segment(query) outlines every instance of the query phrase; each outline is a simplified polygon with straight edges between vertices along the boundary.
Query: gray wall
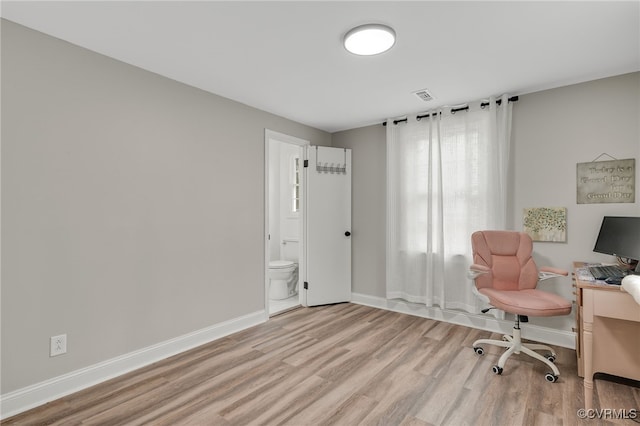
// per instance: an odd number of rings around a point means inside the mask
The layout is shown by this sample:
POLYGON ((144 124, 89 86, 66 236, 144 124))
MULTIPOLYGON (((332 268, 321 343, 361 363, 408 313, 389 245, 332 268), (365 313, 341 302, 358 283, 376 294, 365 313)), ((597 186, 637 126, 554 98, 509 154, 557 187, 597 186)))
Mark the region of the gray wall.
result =
POLYGON ((352 292, 385 298, 386 293, 385 284, 386 268, 385 264, 386 238, 386 132, 382 124, 334 133, 332 141, 334 146, 352 149, 352 292))
POLYGON ((2 20, 2 126, 1 191, 2 203, 1 394, 200 329, 264 309, 264 128, 310 140, 312 144, 331 145, 331 135, 196 89, 2 20), (53 359, 48 356, 49 336, 68 334, 68 354, 53 359))
MULTIPOLYGON (((523 207, 567 207, 567 243, 535 242, 534 247, 536 262, 571 270, 573 260, 596 261, 616 261, 613 257, 593 253, 593 247, 604 215, 640 215, 637 168, 640 164, 640 73, 633 73, 525 95, 514 105, 513 124, 513 168, 514 182, 511 206, 515 229, 522 229, 523 207), (576 204, 576 163, 590 162, 604 152, 618 159, 636 158, 636 203, 576 204)), ((573 317, 535 318, 535 324, 570 330, 573 325, 573 317)), ((551 289, 569 299, 574 299, 569 278, 541 284, 544 289, 551 289)), ((602 160, 611 160, 605 156, 602 160)))
MULTIPOLYGON (((576 200, 576 163, 589 162, 604 152, 618 158, 636 158, 637 166, 640 159, 640 72, 520 96, 520 101, 513 105, 512 162, 510 174, 513 178, 509 200, 509 224, 512 229, 522 229, 522 210, 526 207, 568 207, 568 237, 566 243, 534 243, 535 258, 539 265, 555 266, 571 270, 573 260, 600 261, 613 261, 612 257, 595 254, 592 250, 603 215, 640 215, 638 202, 631 204, 577 205, 576 200)), ((353 247, 353 292, 379 297, 385 297, 384 237, 385 221, 385 127, 377 125, 333 134, 333 145, 353 149, 353 222, 354 226, 353 247)), ((573 298, 570 278, 541 283, 544 288, 562 295, 569 299, 573 298)), ((536 324, 571 331, 574 319, 570 317, 531 319, 536 324)), ((640 193, 636 189, 636 199, 640 198, 640 193)))
POLYGON ((387 163, 386 130, 381 124, 340 132, 333 134, 333 146, 352 149, 352 170, 353 168, 351 199, 352 232, 351 241, 351 290, 355 293, 362 293, 370 296, 385 297, 386 265, 386 177, 387 163))

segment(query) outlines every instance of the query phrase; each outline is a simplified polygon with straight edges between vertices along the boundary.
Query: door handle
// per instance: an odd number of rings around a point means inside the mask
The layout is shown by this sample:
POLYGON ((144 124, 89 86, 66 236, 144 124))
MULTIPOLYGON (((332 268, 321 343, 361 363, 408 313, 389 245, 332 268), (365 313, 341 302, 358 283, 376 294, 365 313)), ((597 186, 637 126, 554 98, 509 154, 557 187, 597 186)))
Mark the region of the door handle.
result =
POLYGON ((352 234, 348 231, 346 231, 344 235, 348 237, 352 234))

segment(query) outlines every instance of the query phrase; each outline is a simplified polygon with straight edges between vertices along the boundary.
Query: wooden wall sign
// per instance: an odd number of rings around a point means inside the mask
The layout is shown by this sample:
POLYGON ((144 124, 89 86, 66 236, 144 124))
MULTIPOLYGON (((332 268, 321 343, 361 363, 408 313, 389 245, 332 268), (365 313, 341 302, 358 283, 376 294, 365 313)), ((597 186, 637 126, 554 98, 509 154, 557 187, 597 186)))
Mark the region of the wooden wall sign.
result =
POLYGON ((616 203, 635 203, 635 159, 623 159, 621 160, 601 161, 577 164, 577 204, 583 204, 616 203))

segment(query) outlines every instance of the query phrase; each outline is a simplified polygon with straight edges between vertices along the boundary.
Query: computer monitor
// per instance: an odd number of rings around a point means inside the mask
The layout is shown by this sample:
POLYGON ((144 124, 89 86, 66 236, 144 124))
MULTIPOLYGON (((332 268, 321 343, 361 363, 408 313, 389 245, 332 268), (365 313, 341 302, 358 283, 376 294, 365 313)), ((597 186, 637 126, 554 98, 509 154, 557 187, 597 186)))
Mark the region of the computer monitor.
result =
MULTIPOLYGON (((605 216, 603 219, 598 237, 593 250, 595 252, 612 255, 622 258, 626 258, 631 262, 637 262, 640 258, 640 217, 627 217, 605 216)), ((640 274, 640 261, 635 270, 635 274, 640 274)))

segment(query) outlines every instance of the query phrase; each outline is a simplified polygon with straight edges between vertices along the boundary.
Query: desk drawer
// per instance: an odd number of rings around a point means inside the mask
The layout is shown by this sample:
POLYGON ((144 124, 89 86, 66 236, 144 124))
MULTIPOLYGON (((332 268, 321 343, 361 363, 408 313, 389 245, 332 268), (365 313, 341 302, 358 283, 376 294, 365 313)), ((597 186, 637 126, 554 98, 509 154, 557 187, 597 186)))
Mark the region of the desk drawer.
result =
POLYGON ((640 322, 640 305, 636 303, 632 296, 626 292, 606 291, 598 291, 594 298, 593 306, 594 310, 594 315, 625 320, 640 322))

